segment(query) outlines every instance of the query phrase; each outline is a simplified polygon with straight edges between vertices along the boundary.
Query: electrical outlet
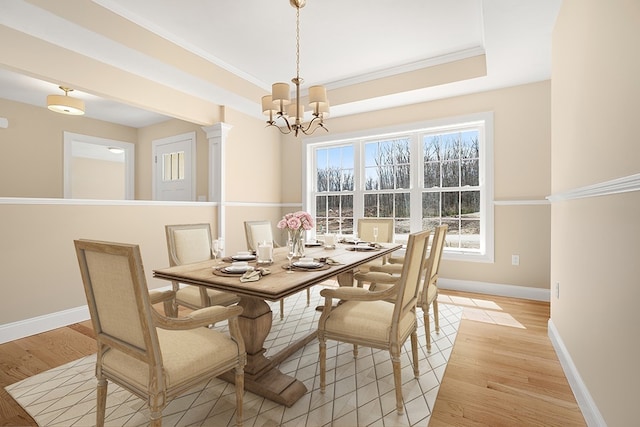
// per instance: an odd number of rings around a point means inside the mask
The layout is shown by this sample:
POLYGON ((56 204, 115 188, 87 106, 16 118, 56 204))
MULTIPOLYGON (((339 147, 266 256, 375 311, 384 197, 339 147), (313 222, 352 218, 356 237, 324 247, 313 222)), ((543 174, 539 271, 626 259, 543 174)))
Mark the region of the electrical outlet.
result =
POLYGON ((519 256, 514 254, 513 256, 512 254, 512 265, 517 266, 518 266, 520 261, 519 256))
POLYGON ((556 298, 559 299, 560 293, 560 283, 558 282, 555 283, 555 288, 556 298))

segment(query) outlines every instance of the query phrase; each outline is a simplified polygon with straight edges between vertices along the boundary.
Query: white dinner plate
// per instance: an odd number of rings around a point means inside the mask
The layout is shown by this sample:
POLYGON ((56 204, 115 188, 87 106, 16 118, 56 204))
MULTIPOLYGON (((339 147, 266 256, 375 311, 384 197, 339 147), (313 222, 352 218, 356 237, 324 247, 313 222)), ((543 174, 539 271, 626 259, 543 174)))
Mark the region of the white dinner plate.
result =
POLYGON ((252 260, 256 258, 255 255, 235 255, 231 256, 231 259, 235 261, 243 261, 252 260))
POLYGON ((243 273, 254 270, 255 269, 251 266, 228 266, 221 269, 222 272, 229 273, 238 274, 243 273))
MULTIPOLYGON (((376 248, 366 245, 357 245, 353 246, 352 250, 359 251, 365 251, 376 250, 376 248)), ((351 248, 346 248, 349 249, 351 248)))
POLYGON ((301 262, 297 261, 299 262, 294 262, 291 264, 295 267, 306 268, 318 268, 322 267, 323 264, 318 262, 301 262))

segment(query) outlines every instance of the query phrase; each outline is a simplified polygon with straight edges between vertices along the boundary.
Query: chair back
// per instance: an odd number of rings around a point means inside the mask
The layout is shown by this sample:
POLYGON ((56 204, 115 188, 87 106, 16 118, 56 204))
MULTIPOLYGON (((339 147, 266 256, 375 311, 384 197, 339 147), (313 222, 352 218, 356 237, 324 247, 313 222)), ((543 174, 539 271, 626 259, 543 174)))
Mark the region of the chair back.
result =
POLYGON ((435 228, 434 236, 428 258, 426 263, 425 270, 424 289, 427 289, 428 286, 436 283, 437 281, 439 268, 444 246, 444 244, 448 228, 448 225, 444 224, 435 228))
POLYGON ((206 223, 192 224, 170 225, 165 225, 166 236, 170 265, 173 266, 204 261, 212 258, 211 247, 211 231, 210 224, 206 223))
POLYGON ((262 220, 258 221, 244 221, 245 229, 245 234, 248 250, 253 251, 257 251, 258 243, 265 241, 268 242, 274 242, 271 222, 267 220, 262 220))
POLYGON ((372 242, 374 241, 374 227, 378 228, 377 242, 382 243, 389 243, 394 241, 394 218, 360 218, 357 223, 358 237, 362 240, 372 242))
POLYGON ((416 305, 425 262, 428 243, 431 232, 427 230, 409 235, 405 258, 403 265, 400 279, 396 285, 397 291, 393 323, 397 325, 407 312, 414 309, 416 305))
POLYGON ((162 379, 162 375, 160 367, 162 363, 157 336, 153 323, 147 285, 140 253, 138 245, 82 240, 75 240, 74 242, 88 305, 98 345, 98 360, 109 347, 115 349, 157 368, 156 374, 162 379))

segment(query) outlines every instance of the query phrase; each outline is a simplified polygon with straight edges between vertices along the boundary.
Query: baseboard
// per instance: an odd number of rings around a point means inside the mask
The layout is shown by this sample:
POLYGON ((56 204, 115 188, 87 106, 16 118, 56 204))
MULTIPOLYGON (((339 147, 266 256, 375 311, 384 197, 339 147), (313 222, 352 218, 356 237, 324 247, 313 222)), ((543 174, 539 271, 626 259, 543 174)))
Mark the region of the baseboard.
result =
MULTIPOLYGON (((87 305, 82 306, 48 314, 7 324, 0 325, 0 344, 37 334, 45 332, 58 328, 85 321, 90 319, 90 315, 87 305)), ((172 285, 165 286, 152 289, 154 290, 172 290, 172 285)))
POLYGON ((509 297, 541 301, 550 301, 550 289, 535 288, 505 284, 500 284, 450 279, 440 278, 438 281, 438 288, 445 289, 484 294, 509 297))
POLYGON ((551 319, 548 320, 548 335, 554 348, 580 409, 588 426, 593 427, 606 427, 606 423, 599 411, 570 356, 556 328, 551 319))
POLYGON ((57 312, 3 325, 0 325, 0 344, 29 336, 72 324, 89 320, 90 316, 87 305, 57 312))

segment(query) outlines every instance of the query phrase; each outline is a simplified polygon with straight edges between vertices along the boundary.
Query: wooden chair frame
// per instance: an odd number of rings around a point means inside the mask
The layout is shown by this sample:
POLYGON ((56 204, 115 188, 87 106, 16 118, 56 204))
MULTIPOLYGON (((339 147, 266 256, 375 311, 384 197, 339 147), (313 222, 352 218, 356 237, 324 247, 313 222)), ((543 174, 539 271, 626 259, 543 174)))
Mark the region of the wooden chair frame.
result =
MULTIPOLYGON (((244 389, 244 366, 246 362, 246 353, 238 321, 242 308, 237 306, 229 307, 215 306, 196 311, 183 318, 177 319, 162 316, 151 305, 174 298, 173 291, 157 292, 149 294, 138 245, 82 240, 74 241, 85 292, 97 343, 96 376, 98 380, 97 391, 97 426, 104 426, 108 380, 114 382, 147 402, 150 411, 151 425, 161 426, 163 409, 171 399, 197 384, 211 379, 227 371, 235 370, 236 404, 237 412, 236 425, 242 425, 242 401, 244 389), (195 373, 175 372, 176 377, 171 385, 166 376, 168 367, 163 363, 163 353, 177 351, 159 338, 159 329, 179 331, 186 338, 208 342, 208 335, 222 334, 202 327, 224 320, 228 321, 229 334, 237 349, 237 355, 215 362, 216 354, 211 354, 211 367, 204 366, 195 373), (147 373, 137 368, 126 370, 121 369, 125 366, 147 366, 147 373), (122 372, 142 372, 129 378, 122 372), (115 359, 127 363, 114 363, 115 359), (106 363, 106 357, 111 357, 110 362, 106 363), (146 384, 139 376, 147 379, 146 384), (113 291, 120 293, 114 297, 113 291)), ((187 351, 199 351, 196 347, 187 351)))
POLYGON ((324 308, 319 321, 318 330, 320 369, 320 388, 323 393, 326 388, 326 341, 330 339, 354 344, 354 357, 357 357, 357 345, 389 350, 393 367, 396 398, 396 407, 398 414, 403 414, 403 403, 400 359, 402 347, 407 338, 411 338, 414 377, 419 377, 418 363, 416 306, 430 231, 424 231, 409 235, 407 250, 407 260, 403 266, 402 273, 397 285, 381 291, 370 290, 356 287, 327 288, 320 292, 325 298, 324 308), (351 316, 359 316, 360 312, 372 313, 378 310, 387 308, 390 301, 393 305, 393 311, 388 319, 389 325, 378 324, 387 331, 386 340, 379 339, 375 340, 368 337, 372 334, 340 323, 351 316), (343 301, 333 308, 333 298, 343 301), (336 323, 342 326, 334 329, 329 326, 336 323), (330 324, 333 315, 338 320, 330 324))

